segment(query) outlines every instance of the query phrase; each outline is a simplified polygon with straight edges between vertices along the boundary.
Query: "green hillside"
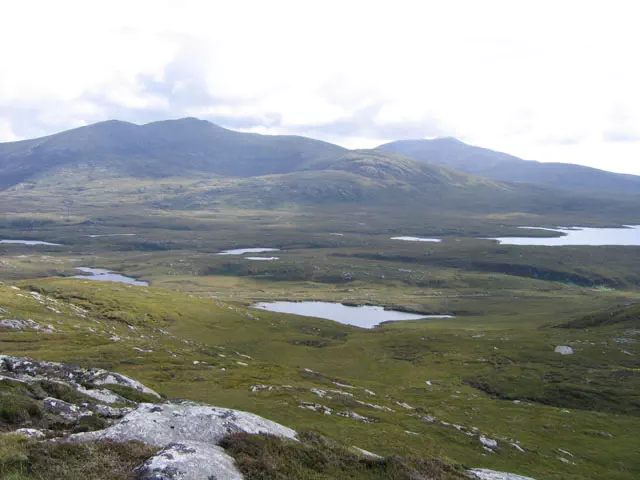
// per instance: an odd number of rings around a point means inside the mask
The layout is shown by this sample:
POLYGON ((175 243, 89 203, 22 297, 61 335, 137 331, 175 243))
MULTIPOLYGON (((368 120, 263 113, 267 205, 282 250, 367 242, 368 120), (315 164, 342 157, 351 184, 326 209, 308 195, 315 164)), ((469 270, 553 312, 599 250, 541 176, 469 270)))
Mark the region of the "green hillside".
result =
POLYGON ((380 150, 402 154, 430 164, 440 165, 500 181, 532 183, 573 190, 619 192, 636 193, 640 192, 640 176, 618 174, 584 166, 565 163, 547 163, 525 160, 508 154, 466 144, 454 138, 438 138, 431 140, 401 140, 378 146, 380 150))

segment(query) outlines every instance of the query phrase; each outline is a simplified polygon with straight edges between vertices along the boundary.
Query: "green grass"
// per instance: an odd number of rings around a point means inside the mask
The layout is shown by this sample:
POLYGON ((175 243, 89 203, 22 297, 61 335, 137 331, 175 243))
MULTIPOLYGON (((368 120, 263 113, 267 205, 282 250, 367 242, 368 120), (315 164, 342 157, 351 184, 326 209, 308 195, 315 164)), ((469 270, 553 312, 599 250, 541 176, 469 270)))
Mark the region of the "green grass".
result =
MULTIPOLYGON (((87 203, 69 217, 43 204, 38 191, 13 192, 19 206, 0 221, 0 238, 31 238, 65 243, 65 247, 31 247, 0 245, 0 307, 7 310, 6 318, 27 318, 56 327, 56 334, 0 331, 0 352, 114 370, 138 379, 168 398, 183 398, 251 411, 301 431, 307 430, 384 455, 426 459, 443 458, 469 466, 491 468, 547 479, 628 479, 640 476, 640 464, 634 448, 638 432, 639 338, 625 333, 634 329, 635 307, 620 307, 639 300, 635 247, 594 248, 584 247, 551 248, 502 246, 468 237, 519 235, 516 225, 609 224, 622 219, 592 216, 540 215, 517 211, 467 214, 356 207, 347 210, 328 205, 312 210, 293 205, 278 210, 223 208, 204 211, 166 211, 128 204, 119 211, 102 203, 108 195, 90 188, 77 193, 87 203), (249 309, 255 301, 311 299, 393 307, 411 311, 456 314, 455 319, 390 323, 370 331, 318 319, 291 316, 249 309), (149 288, 48 277, 74 275, 76 265, 108 268, 152 282, 149 288), (282 248, 277 262, 251 262, 241 258, 212 255, 222 249, 261 246, 282 248), (495 454, 485 455, 479 440, 440 421, 477 430, 501 443, 495 454), (440 236, 445 240, 436 245, 390 241, 394 235, 440 236), (355 397, 319 398, 311 389, 342 389, 355 397), (322 404, 335 412, 327 416, 300 407, 302 402, 322 404), (347 410, 376 420, 368 425, 336 414, 347 410), (557 345, 572 345, 576 354, 564 357, 553 352, 557 345), (85 237, 94 233, 133 233, 138 237, 85 237), (572 452, 575 465, 562 463, 560 449, 572 452), (292 386, 252 393, 252 385, 292 386), (393 412, 372 408, 355 400, 390 408, 393 412), (519 440, 525 455, 510 445, 519 440), (338 387, 333 382, 352 385, 354 389, 338 387), (395 402, 404 402, 415 409, 407 410, 395 402), (587 328, 550 328, 559 325, 587 328)), ((167 180, 167 185, 124 184, 152 201, 179 188, 167 180)))
MULTIPOLYGON (((48 294, 42 305, 27 292, 0 287, 0 304, 12 313, 55 325, 58 333, 0 332, 0 350, 5 353, 112 369, 137 379, 169 398, 185 398, 254 412, 299 430, 309 430, 385 456, 450 459, 470 466, 492 468, 543 478, 630 478, 629 472, 640 472, 633 450, 634 439, 640 424, 630 402, 637 393, 638 343, 617 344, 611 339, 621 337, 628 328, 573 330, 539 327, 561 323, 632 294, 561 286, 551 291, 522 290, 516 303, 511 293, 488 302, 485 296, 465 298, 466 311, 486 309, 486 315, 469 315, 442 321, 396 322, 370 331, 328 321, 246 309, 244 303, 205 298, 154 287, 129 288, 123 285, 63 279, 50 279, 24 282, 48 294), (425 423, 418 416, 432 415, 439 421, 477 429, 484 434, 501 442, 496 454, 485 456, 479 440, 440 423, 425 423), (591 405, 580 405, 569 388, 613 390, 619 393, 591 405), (355 397, 318 398, 310 389, 342 389, 355 397), (118 317, 104 314, 110 311, 138 312, 134 331, 118 317), (323 404, 335 413, 327 416, 298 407, 302 402, 323 404), (489 395, 467 383, 470 379, 491 381, 497 392, 489 395), (369 425, 334 414, 348 410, 376 420, 369 425), (553 352, 556 345, 574 345, 575 355, 562 356, 553 352), (260 384, 294 387, 252 393, 250 387, 260 384), (558 461, 559 448, 574 454, 574 466, 558 461), (88 313, 82 318, 67 305, 81 303, 88 313), (508 439, 518 440, 527 453, 517 452, 508 439), (393 412, 376 409, 356 401, 392 408, 393 412), (61 315, 45 309, 54 300, 61 315), (406 410, 395 402, 405 402, 416 410, 406 410), (336 386, 333 382, 355 386, 355 390, 336 386), (115 334, 120 341, 108 339, 115 334)), ((344 295, 371 300, 371 294, 402 304, 413 296, 400 286, 385 293, 384 285, 353 283, 351 292, 341 292, 345 287, 312 283, 296 284, 215 277, 243 300, 259 294, 262 298, 315 296, 344 301, 344 295)), ((218 288, 216 296, 230 297, 218 288)))
POLYGON ((52 443, 35 442, 20 435, 1 435, 0 440, 0 477, 9 480, 42 480, 49 479, 72 480, 103 480, 107 478, 117 480, 133 480, 137 478, 133 469, 155 453, 156 449, 136 442, 121 443, 105 442, 92 442, 84 444, 52 443))
POLYGON ((225 438, 221 444, 235 460, 239 469, 248 480, 282 480, 315 479, 319 480, 344 479, 410 480, 419 478, 462 479, 468 478, 463 469, 436 459, 412 459, 395 456, 384 458, 371 458, 353 450, 349 450, 333 441, 309 432, 302 432, 299 436, 299 442, 262 435, 233 434, 225 438))

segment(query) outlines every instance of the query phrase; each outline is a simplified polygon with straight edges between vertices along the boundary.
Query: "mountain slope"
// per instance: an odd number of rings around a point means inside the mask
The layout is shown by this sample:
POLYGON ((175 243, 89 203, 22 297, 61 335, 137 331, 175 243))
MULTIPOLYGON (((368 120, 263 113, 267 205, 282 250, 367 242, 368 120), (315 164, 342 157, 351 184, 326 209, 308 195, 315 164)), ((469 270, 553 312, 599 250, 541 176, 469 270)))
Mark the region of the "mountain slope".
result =
POLYGON ((454 138, 439 138, 431 140, 405 140, 392 142, 379 146, 378 150, 402 154, 424 162, 448 167, 477 175, 502 181, 535 183, 554 187, 581 190, 640 193, 640 176, 618 174, 579 165, 560 163, 547 163, 525 160, 503 153, 466 144, 454 138))
POLYGON ((35 179, 61 168, 74 168, 86 166, 105 171, 105 175, 145 178, 159 178, 171 176, 189 176, 198 173, 240 177, 291 172, 300 164, 311 159, 347 152, 341 147, 325 142, 297 136, 270 136, 232 131, 201 120, 188 118, 177 120, 156 122, 140 126, 120 121, 108 121, 63 132, 47 137, 19 142, 0 144, 0 188, 35 179))

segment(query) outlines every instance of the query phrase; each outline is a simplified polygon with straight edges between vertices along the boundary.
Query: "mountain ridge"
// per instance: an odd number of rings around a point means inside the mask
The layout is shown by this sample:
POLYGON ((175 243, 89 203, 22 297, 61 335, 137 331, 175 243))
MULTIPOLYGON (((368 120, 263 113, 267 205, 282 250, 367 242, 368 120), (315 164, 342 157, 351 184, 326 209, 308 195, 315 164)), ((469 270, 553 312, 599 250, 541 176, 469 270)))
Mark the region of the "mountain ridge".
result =
POLYGON ((576 164, 525 160, 509 154, 467 144, 453 137, 431 139, 399 140, 380 145, 377 149, 384 151, 402 154, 423 162, 444 166, 465 172, 500 181, 530 183, 574 190, 640 193, 640 176, 617 173, 576 164))

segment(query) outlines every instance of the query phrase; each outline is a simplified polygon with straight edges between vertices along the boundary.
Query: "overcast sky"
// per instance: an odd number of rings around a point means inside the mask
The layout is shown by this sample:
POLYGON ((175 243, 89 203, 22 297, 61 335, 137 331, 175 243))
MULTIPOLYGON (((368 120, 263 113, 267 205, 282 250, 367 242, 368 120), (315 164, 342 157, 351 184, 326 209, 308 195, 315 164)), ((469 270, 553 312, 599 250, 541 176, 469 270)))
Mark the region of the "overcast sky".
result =
POLYGON ((1 3, 0 14, 0 142, 29 138, 112 118, 138 123, 187 116, 203 118, 229 128, 271 134, 292 133, 328 140, 349 147, 372 147, 389 140, 449 136, 530 159, 578 163, 616 171, 640 174, 640 64, 638 60, 640 4, 637 0, 434 1, 316 0, 205 1, 115 0, 104 1, 24 0, 1 3))

